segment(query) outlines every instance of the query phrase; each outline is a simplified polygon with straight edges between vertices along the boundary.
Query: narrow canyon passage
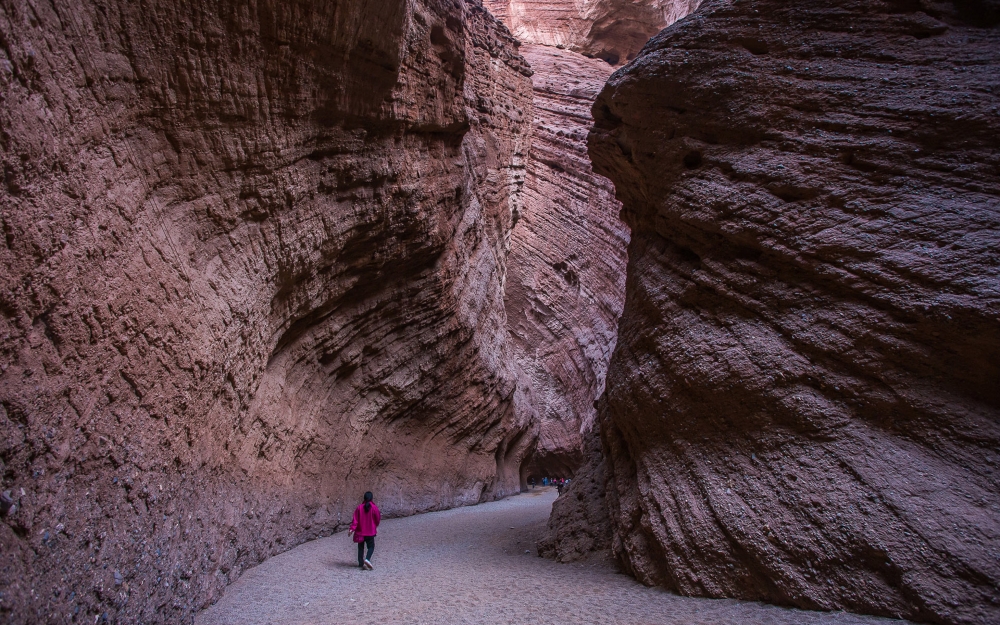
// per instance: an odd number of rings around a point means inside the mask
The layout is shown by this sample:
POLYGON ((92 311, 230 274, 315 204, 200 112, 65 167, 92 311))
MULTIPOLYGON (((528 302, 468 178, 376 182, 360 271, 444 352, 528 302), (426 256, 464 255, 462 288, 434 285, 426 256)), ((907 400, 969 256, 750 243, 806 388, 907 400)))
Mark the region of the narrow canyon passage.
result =
POLYGON ((0 0, 0 555, 0 621, 13 625, 253 622, 369 622, 874 623, 839 611, 947 625, 1000 623, 1000 4, 995 0, 342 0, 0 0), (356 572, 344 531, 364 491, 373 491, 386 518, 372 574, 356 572), (523 492, 541 475, 574 477, 564 496, 523 492))
POLYGON ((585 561, 563 564, 537 557, 533 544, 543 531, 557 493, 550 487, 495 502, 384 521, 379 528, 372 572, 358 570, 354 545, 344 532, 303 544, 250 570, 226 590, 217 604, 198 614, 194 625, 339 624, 482 624, 495 623, 663 625, 886 625, 900 621, 838 613, 809 612, 750 602, 688 598, 643 585, 617 571, 604 553, 585 561))

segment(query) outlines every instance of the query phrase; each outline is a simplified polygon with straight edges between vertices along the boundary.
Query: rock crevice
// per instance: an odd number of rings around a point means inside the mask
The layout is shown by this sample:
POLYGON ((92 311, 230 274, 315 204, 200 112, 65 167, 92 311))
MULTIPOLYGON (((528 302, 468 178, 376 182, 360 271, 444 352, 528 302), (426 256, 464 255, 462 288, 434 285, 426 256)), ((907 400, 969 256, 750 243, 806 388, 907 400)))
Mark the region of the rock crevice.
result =
POLYGON ((589 108, 612 69, 604 62, 542 45, 524 44, 520 49, 533 70, 534 114, 531 152, 527 164, 522 210, 513 230, 504 299, 513 357, 519 372, 520 409, 539 424, 538 440, 523 473, 539 479, 544 475, 570 477, 582 461, 583 433, 591 430, 595 416, 594 401, 603 392, 606 369, 614 344, 624 291, 624 270, 628 231, 619 218, 620 207, 609 180, 592 172, 584 141, 592 122, 589 108))

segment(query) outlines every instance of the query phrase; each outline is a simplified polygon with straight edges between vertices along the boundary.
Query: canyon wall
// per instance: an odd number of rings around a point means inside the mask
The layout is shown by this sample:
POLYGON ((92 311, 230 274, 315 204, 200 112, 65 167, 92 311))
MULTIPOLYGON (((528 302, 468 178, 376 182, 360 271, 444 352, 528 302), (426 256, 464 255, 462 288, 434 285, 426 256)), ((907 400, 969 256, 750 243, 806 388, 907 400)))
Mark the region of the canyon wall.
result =
POLYGON ((624 296, 624 272, 629 231, 619 217, 620 205, 614 197, 614 188, 606 178, 594 174, 586 150, 586 136, 593 122, 589 109, 612 69, 607 63, 553 47, 525 44, 520 49, 533 71, 534 124, 521 209, 512 234, 504 303, 507 316, 513 357, 520 374, 518 409, 528 413, 524 419, 539 423, 539 437, 529 463, 524 466, 524 475, 571 475, 582 461, 582 432, 591 429, 595 417, 594 400, 603 392, 606 369, 614 344, 624 296))
POLYGON ((596 413, 594 401, 603 393, 605 372, 614 345, 623 301, 628 228, 619 217, 621 205, 615 198, 612 183, 592 170, 584 141, 593 121, 590 110, 594 99, 620 59, 631 58, 653 33, 694 9, 696 2, 677 0, 636 3, 603 0, 599 2, 519 2, 512 0, 486 0, 486 4, 524 43, 521 49, 533 72, 535 120, 521 212, 512 236, 505 304, 519 381, 516 405, 528 420, 539 422, 539 436, 531 462, 524 466, 523 476, 571 475, 583 460, 583 435, 592 428, 596 413))
POLYGON ((614 181, 631 233, 624 311, 599 413, 614 552, 638 579, 691 595, 762 600, 810 608, 864 612, 938 623, 1000 623, 1000 422, 1000 33, 995 3, 713 0, 654 38, 635 61, 613 75, 594 106, 596 125, 588 141, 596 171, 614 181))
POLYGON ((689 14, 697 7, 701 0, 646 0, 637 2, 630 0, 485 0, 486 6, 522 41, 567 49, 590 57, 601 58, 614 66, 633 59, 650 37, 664 27, 689 14))
POLYGON ((372 489, 386 514, 403 514, 495 498, 518 491, 519 470, 539 431, 514 404, 517 377, 506 349, 503 283, 511 230, 520 205, 531 119, 530 71, 509 34, 479 4, 444 0, 360 2, 191 1, 51 3, 0 0, 0 158, 3 167, 0 308, 0 471, 2 477, 0 611, 6 622, 183 622, 249 566, 294 544, 343 526, 364 490, 372 489))

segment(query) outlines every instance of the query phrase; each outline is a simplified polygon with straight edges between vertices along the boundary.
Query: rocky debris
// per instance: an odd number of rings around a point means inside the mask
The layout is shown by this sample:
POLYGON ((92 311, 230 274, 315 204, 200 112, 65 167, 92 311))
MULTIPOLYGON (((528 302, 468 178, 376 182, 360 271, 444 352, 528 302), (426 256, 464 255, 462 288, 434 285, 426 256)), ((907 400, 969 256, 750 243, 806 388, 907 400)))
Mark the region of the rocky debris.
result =
POLYGON ((1000 462, 1000 155, 1000 33, 986 3, 946 4, 834 0, 801 3, 713 0, 655 37, 633 63, 613 75, 593 108, 597 122, 589 142, 596 171, 613 180, 632 231, 623 316, 607 379, 607 397, 599 414, 615 553, 638 579, 689 595, 755 599, 810 608, 864 612, 941 623, 1000 622, 1000 494, 997 467, 1000 462))
POLYGON ((540 45, 521 45, 521 52, 533 70, 534 114, 532 142, 523 195, 523 204, 512 234, 504 302, 518 375, 519 408, 540 424, 533 458, 522 470, 523 475, 570 475, 582 462, 582 432, 591 429, 595 416, 594 401, 603 391, 606 368, 614 344, 623 298, 628 229, 619 217, 620 208, 609 180, 592 172, 585 139, 593 121, 589 108, 612 70, 606 63, 574 53, 540 45))
POLYGON ((590 0, 583 2, 576 0, 485 0, 486 7, 502 21, 519 40, 526 42, 562 48, 605 61, 611 65, 620 65, 633 59, 649 39, 663 28, 695 10, 701 0, 649 0, 638 2, 627 0, 590 0))
POLYGON ((519 211, 531 117, 530 71, 509 34, 476 2, 386 0, 373 3, 176 1, 138 4, 113 0, 64 4, 0 2, 0 231, 0 472, 3 487, 22 494, 0 524, 2 611, 6 623, 183 622, 249 566, 302 541, 342 528, 361 493, 371 489, 387 516, 490 500, 519 490, 518 473, 537 427, 513 407, 516 377, 507 348, 502 289, 513 218, 519 211))

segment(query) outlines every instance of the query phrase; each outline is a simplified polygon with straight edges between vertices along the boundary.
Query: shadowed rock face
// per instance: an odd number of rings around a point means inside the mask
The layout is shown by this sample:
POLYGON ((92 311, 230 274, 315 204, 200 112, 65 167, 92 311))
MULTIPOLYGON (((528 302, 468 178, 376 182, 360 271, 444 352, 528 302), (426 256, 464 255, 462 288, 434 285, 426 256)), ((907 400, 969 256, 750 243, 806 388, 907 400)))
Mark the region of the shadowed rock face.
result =
POLYGON ((527 42, 564 48, 617 65, 633 59, 647 41, 662 28, 691 13, 701 0, 648 0, 640 2, 623 0, 485 0, 486 7, 507 25, 516 37, 527 42))
POLYGON ((441 2, 212 2, 0 3, 0 153, 3 169, 0 307, 0 475, 16 506, 0 522, 3 561, 1 611, 9 622, 93 621, 101 612, 120 622, 181 622, 252 563, 345 523, 361 494, 370 488, 387 514, 402 514, 496 498, 518 490, 518 469, 534 437, 534 426, 512 407, 516 377, 506 350, 502 287, 513 216, 517 213, 531 118, 530 72, 505 31, 477 4, 441 2))
POLYGON ((633 63, 613 75, 594 106, 596 126, 589 140, 596 171, 613 180, 632 230, 623 316, 599 414, 615 552, 637 578, 691 595, 757 599, 813 608, 851 610, 945 623, 980 623, 1000 621, 1000 494, 997 475, 1000 405, 1000 188, 1000 33, 988 8, 912 3, 713 1, 653 39, 633 63))
POLYGON ((619 216, 620 207, 610 181, 593 173, 584 141, 593 122, 589 109, 612 69, 605 62, 545 46, 523 44, 520 50, 533 69, 534 127, 520 214, 513 231, 504 301, 514 358, 520 374, 518 407, 539 423, 538 440, 530 462, 524 466, 524 475, 571 475, 582 461, 582 432, 591 429, 595 416, 594 400, 603 392, 606 369, 614 343, 624 295, 624 270, 629 231, 619 216))

